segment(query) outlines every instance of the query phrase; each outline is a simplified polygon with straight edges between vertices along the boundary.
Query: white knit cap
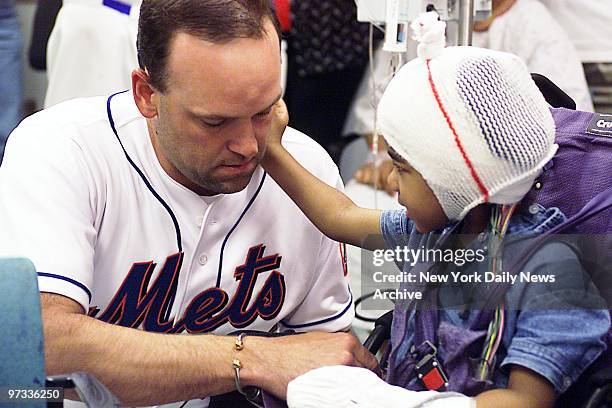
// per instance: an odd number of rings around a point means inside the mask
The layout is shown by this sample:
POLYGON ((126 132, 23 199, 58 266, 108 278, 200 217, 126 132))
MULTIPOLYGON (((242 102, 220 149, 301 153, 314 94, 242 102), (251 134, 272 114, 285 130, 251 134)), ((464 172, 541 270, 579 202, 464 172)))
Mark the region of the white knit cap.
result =
POLYGON ((533 81, 524 63, 516 55, 473 47, 444 47, 444 23, 439 21, 434 11, 422 15, 411 25, 419 42, 418 57, 403 66, 385 90, 378 108, 378 129, 390 146, 421 174, 439 201, 449 220, 460 220, 474 207, 484 202, 507 204, 518 202, 527 193, 541 169, 555 154, 557 147, 554 143, 555 125, 547 103, 533 81))

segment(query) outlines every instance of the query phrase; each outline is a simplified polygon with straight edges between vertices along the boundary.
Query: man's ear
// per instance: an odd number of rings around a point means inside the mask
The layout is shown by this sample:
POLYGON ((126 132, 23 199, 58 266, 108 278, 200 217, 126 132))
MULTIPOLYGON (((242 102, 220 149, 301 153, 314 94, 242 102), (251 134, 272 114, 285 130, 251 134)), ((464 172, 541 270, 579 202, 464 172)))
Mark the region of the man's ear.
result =
POLYGON ((144 117, 150 119, 156 117, 158 112, 159 94, 150 84, 148 73, 142 69, 137 69, 132 72, 131 77, 133 94, 135 102, 139 110, 144 117))

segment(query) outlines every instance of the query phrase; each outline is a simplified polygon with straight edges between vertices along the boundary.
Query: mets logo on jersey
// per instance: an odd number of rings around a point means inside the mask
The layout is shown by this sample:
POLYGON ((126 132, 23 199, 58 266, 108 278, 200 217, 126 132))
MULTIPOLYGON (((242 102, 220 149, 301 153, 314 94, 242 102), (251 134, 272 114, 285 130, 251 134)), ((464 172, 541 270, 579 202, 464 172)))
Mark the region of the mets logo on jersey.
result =
MULTIPOLYGON (((235 268, 234 277, 239 284, 231 298, 222 288, 214 287, 205 290, 191 300, 179 321, 170 320, 169 316, 175 299, 179 273, 183 258, 183 253, 177 253, 168 257, 154 282, 149 284, 156 266, 154 262, 135 263, 106 309, 98 318, 106 322, 134 328, 141 326, 147 331, 170 333, 186 331, 190 333, 199 333, 211 331, 229 322, 234 327, 243 328, 249 325, 258 317, 268 321, 277 316, 281 309, 285 298, 286 288, 283 275, 278 272, 282 257, 277 254, 264 256, 265 246, 261 244, 249 249, 244 264, 235 268), (259 275, 265 272, 270 272, 262 288, 255 296, 255 301, 248 307, 254 294, 254 288, 259 275)), ((92 310, 89 314, 95 318, 99 310, 92 310)))

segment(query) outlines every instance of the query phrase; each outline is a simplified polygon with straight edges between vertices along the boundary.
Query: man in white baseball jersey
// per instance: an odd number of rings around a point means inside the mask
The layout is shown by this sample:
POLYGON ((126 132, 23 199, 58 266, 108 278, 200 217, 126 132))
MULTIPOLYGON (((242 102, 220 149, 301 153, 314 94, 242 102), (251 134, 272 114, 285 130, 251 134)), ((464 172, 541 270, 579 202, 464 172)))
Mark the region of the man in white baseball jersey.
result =
MULTIPOLYGON (((232 359, 239 359, 241 385, 255 385, 284 398, 288 381, 312 368, 325 365, 344 364, 376 368, 376 360, 348 333, 325 333, 347 330, 354 316, 339 244, 322 236, 259 165, 271 122, 271 109, 281 96, 279 36, 267 0, 144 0, 141 10, 138 41, 140 68, 132 73, 132 91, 101 98, 78 99, 59 104, 26 119, 10 138, 0 176, 0 254, 29 256, 37 268, 42 299, 48 374, 82 371, 92 373, 126 405, 151 405, 194 399, 188 406, 207 406, 208 397, 236 389, 232 359), (284 328, 316 332, 272 339, 246 337, 243 351, 234 349, 235 337, 208 335, 195 336, 170 334, 223 334, 244 328, 267 331, 284 328)), ((312 172, 332 185, 340 186, 339 173, 321 147, 296 130, 288 130, 284 138, 288 149, 312 172)))

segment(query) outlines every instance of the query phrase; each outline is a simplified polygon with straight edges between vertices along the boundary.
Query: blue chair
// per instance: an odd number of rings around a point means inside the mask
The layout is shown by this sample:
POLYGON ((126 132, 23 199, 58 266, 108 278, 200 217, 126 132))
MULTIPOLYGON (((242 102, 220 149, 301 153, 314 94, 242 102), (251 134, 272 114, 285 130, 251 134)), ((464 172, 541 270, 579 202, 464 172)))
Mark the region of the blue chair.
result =
MULTIPOLYGON (((45 386, 44 349, 44 343, 40 307, 40 297, 37 281, 37 276, 34 266, 29 260, 21 258, 0 258, 0 265, 0 387, 28 389, 45 386)), ((44 402, 32 402, 29 407, 46 407, 44 402)), ((6 401, 7 396, 2 396, 2 399, 6 401)))
MULTIPOLYGON (((88 407, 118 407, 117 399, 99 382, 92 376, 82 373, 74 373, 65 376, 45 377, 44 340, 41 313, 40 295, 35 267, 27 258, 0 258, 0 389, 7 391, 12 388, 25 390, 46 387, 74 388, 88 407)), ((32 408, 59 407, 64 405, 60 402, 46 402, 41 399, 27 401, 27 406, 32 408)), ((0 404, 10 403, 9 395, 0 395, 0 404)), ((15 403, 23 407, 23 400, 15 403)))

